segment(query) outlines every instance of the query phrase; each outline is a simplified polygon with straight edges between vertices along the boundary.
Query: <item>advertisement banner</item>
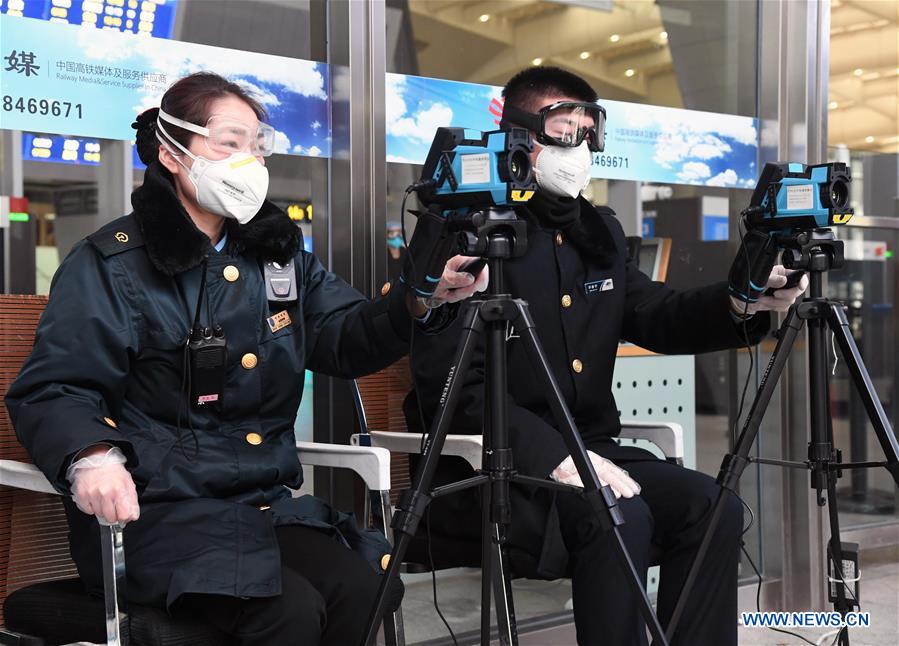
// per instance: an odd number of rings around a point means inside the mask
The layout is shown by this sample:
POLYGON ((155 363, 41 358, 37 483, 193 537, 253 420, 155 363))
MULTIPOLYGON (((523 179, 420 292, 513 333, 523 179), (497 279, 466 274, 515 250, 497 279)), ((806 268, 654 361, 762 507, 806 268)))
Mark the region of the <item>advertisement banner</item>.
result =
POLYGON ((164 91, 180 77, 199 71, 213 71, 233 80, 255 95, 266 108, 271 125, 276 129, 276 153, 312 156, 330 156, 329 86, 326 64, 316 62, 140 36, 111 30, 49 22, 0 14, 0 128, 98 138, 132 140, 135 132, 129 127, 136 115, 148 108, 158 106, 164 91))
MULTIPOLYGON (((750 117, 694 111, 599 99, 607 111, 605 152, 594 154, 593 177, 663 183, 752 188, 756 184, 758 136, 757 120, 750 117)), ((393 162, 422 164, 427 154, 437 126, 458 126, 486 131, 497 129, 502 112, 501 87, 388 73, 386 87, 386 108, 387 160, 393 162)))

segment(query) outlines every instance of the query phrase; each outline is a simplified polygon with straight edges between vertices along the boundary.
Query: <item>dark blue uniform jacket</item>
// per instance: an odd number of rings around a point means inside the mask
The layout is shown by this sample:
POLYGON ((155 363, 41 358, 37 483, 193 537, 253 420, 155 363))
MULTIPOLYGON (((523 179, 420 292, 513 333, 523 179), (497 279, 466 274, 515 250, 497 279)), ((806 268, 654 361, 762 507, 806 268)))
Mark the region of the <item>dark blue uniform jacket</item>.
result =
MULTIPOLYGON (((171 176, 155 162, 147 170, 145 184, 132 195, 134 212, 111 223, 75 246, 54 277, 49 303, 39 325, 34 350, 5 399, 20 440, 51 483, 61 492, 70 492, 64 473, 75 453, 102 441, 122 448, 139 491, 141 517, 125 527, 128 592, 134 602, 164 607, 189 592, 260 598, 280 593, 280 562, 274 527, 296 523, 321 527, 375 559, 390 548, 379 534, 357 530, 351 516, 336 513, 314 497, 293 499, 287 487, 298 488, 303 478, 294 445, 294 426, 306 369, 346 378, 376 371, 406 353, 411 324, 400 287, 373 303, 325 268, 313 255, 302 250, 298 229, 282 211, 267 202, 247 226, 228 221, 228 245, 218 254, 186 214, 174 191, 171 176), (184 351, 198 298, 203 260, 206 256, 209 307, 213 323, 223 327, 228 347, 222 408, 187 409, 183 371, 184 351), (268 302, 262 272, 263 260, 287 261, 294 259, 299 298, 293 303, 268 302), (290 323, 274 331, 267 319, 285 310, 290 323)), ((83 580, 91 590, 102 587, 97 522, 66 500, 73 556, 83 580)), ((201 309, 201 323, 209 325, 206 304, 201 309)))
MULTIPOLYGON (((564 230, 553 226, 538 212, 548 201, 538 194, 520 213, 528 221, 528 251, 521 257, 504 261, 504 291, 526 300, 551 369, 587 448, 614 461, 655 459, 648 452, 633 446, 619 446, 611 440, 620 433, 619 415, 611 387, 618 342, 624 340, 663 354, 690 354, 744 346, 742 325, 737 325, 730 314, 726 281, 680 292, 646 276, 628 256, 624 233, 613 211, 579 198, 578 227, 564 230)), ((508 348, 508 416, 515 470, 524 475, 545 479, 569 454, 523 344, 510 329, 508 348)), ((515 485, 512 492, 513 520, 510 535, 510 557, 517 574, 553 578, 566 575, 568 564, 551 495, 515 485)), ((418 400, 428 421, 436 410, 461 332, 462 317, 441 333, 414 339, 411 361, 416 377, 416 389, 405 401, 406 420, 412 429, 419 428, 418 400)), ((436 499, 430 515, 435 533, 479 541, 480 527, 477 492, 473 490, 436 499)), ((480 433, 483 415, 483 348, 478 349, 471 370, 464 374, 465 386, 454 419, 452 433, 480 433)), ((472 475, 459 458, 442 458, 435 482, 441 484, 472 475)), ((750 342, 755 343, 769 330, 770 316, 765 312, 750 319, 746 329, 750 342)))

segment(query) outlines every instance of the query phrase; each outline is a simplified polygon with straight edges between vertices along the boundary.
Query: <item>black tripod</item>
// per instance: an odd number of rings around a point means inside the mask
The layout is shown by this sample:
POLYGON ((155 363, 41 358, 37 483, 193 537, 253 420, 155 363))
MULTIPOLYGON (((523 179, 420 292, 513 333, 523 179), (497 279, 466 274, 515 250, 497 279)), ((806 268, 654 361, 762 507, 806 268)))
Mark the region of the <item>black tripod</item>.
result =
MULTIPOLYGON (((812 488, 816 490, 818 506, 827 504, 831 531, 828 554, 834 572, 831 589, 834 608, 844 617, 859 600, 847 597, 848 586, 843 577, 843 557, 836 500, 836 482, 843 470, 885 467, 899 485, 899 445, 865 367, 850 329, 842 304, 823 297, 823 275, 829 270, 843 265, 843 243, 835 238, 830 229, 816 229, 778 238, 778 244, 784 249, 783 262, 786 267, 806 270, 810 276, 810 290, 804 301, 791 307, 777 334, 779 339, 733 452, 724 457, 717 481, 721 488, 702 542, 696 555, 667 629, 669 641, 673 635, 729 495, 736 492, 738 481, 747 465, 752 462, 810 470, 812 488), (809 404, 811 433, 807 461, 799 462, 752 458, 749 454, 758 433, 761 422, 793 345, 807 320, 808 324, 808 342, 810 390, 809 404), (885 462, 842 463, 841 451, 834 447, 829 405, 826 332, 828 328, 833 332, 886 458, 885 462)), ((841 645, 849 645, 848 631, 842 630, 839 635, 841 645)))
POLYGON ((372 644, 385 611, 387 583, 397 574, 426 507, 433 498, 474 487, 482 487, 482 561, 481 645, 488 646, 490 642, 491 585, 494 568, 498 568, 496 590, 500 643, 513 646, 518 643, 511 591, 511 580, 503 558, 506 532, 511 521, 510 482, 583 493, 604 528, 613 532, 621 564, 630 574, 632 590, 639 600, 641 613, 657 644, 668 644, 644 588, 642 575, 635 568, 618 529, 624 520, 611 487, 600 485, 584 444, 553 375, 539 341, 526 302, 503 293, 503 260, 523 254, 526 247, 526 223, 518 219, 512 211, 489 210, 475 213, 472 226, 478 234, 465 231, 464 253, 488 258, 490 281, 486 299, 468 301, 460 314, 464 331, 413 480, 414 486, 404 494, 393 519, 395 544, 373 608, 363 646, 372 644), (513 467, 506 407, 507 384, 506 333, 511 323, 526 347, 535 374, 540 379, 557 423, 584 484, 583 489, 546 480, 518 475, 513 467), (478 339, 486 331, 485 373, 485 402, 482 469, 473 478, 434 489, 430 487, 462 387, 478 339))

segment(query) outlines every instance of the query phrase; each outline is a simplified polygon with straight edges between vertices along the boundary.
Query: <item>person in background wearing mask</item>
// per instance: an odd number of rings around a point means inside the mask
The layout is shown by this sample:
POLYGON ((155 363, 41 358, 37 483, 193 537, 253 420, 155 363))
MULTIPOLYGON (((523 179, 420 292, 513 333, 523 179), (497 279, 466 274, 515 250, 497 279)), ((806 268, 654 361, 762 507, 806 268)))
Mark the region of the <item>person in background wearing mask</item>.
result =
POLYGON ((399 277, 404 267, 406 252, 405 244, 403 239, 401 223, 396 221, 388 221, 386 225, 387 231, 386 239, 388 251, 387 266, 387 276, 389 280, 393 280, 399 277))
MULTIPOLYGON (((517 213, 528 222, 527 254, 504 262, 504 291, 527 301, 549 363, 579 429, 600 480, 614 489, 626 521, 620 530, 639 572, 645 573, 655 552, 662 567, 657 606, 663 628, 668 621, 719 489, 711 477, 657 459, 645 450, 613 443, 621 428, 611 383, 618 342, 623 339, 662 354, 690 354, 738 347, 759 341, 771 326, 767 310, 785 311, 807 286, 781 290, 748 307, 730 298, 726 282, 681 292, 649 279, 628 256, 623 230, 610 207, 593 205, 579 195, 589 180, 593 153, 602 150, 605 114, 594 90, 582 78, 556 67, 531 67, 516 75, 505 85, 502 128, 527 127, 535 144, 532 156, 538 191, 517 213)), ((587 503, 579 495, 527 489, 513 484, 509 555, 512 573, 539 578, 571 577, 578 644, 585 646, 646 644, 646 634, 636 601, 612 543, 612 535, 603 531, 587 503)), ((514 468, 523 475, 581 484, 525 351, 511 331, 508 349, 509 419, 514 468)), ((731 498, 672 644, 692 646, 737 644, 737 571, 743 518, 741 504, 731 498)), ((415 337, 412 362, 417 390, 410 393, 404 407, 409 428, 420 431, 419 404, 427 421, 435 413, 461 332, 458 321, 438 335, 415 337)), ((432 534, 480 542, 479 496, 474 489, 433 500, 429 517, 432 534)), ((475 364, 469 374, 454 418, 453 433, 480 433, 483 408, 483 368, 475 364)), ((435 485, 471 477, 471 471, 460 458, 441 458, 435 485)), ((776 268, 767 286, 777 288, 786 284, 782 268, 776 268)))
MULTIPOLYGON (((377 561, 390 548, 380 533, 358 529, 353 519, 312 497, 292 498, 289 488, 300 488, 303 474, 295 450, 294 424, 307 369, 347 379, 373 372, 405 355, 412 327, 433 334, 451 318, 444 306, 430 312, 399 284, 385 297, 371 302, 302 250, 300 229, 266 198, 269 177, 263 159, 273 151, 274 133, 260 104, 238 85, 212 73, 197 73, 179 80, 163 95, 160 108, 146 111, 136 121, 138 151, 147 168, 143 184, 132 194, 133 212, 106 225, 76 245, 56 273, 33 351, 5 398, 19 439, 52 484, 65 495, 73 558, 89 591, 103 591, 98 522, 124 524, 129 600, 209 622, 221 635, 221 644, 305 646, 358 644, 379 583, 377 561), (197 353, 212 350, 212 362, 197 353)), ((448 263, 435 295, 444 302, 463 299, 486 286, 486 278, 453 271, 464 260, 459 256, 448 263)), ((398 606, 403 588, 397 583, 391 596, 398 606)))

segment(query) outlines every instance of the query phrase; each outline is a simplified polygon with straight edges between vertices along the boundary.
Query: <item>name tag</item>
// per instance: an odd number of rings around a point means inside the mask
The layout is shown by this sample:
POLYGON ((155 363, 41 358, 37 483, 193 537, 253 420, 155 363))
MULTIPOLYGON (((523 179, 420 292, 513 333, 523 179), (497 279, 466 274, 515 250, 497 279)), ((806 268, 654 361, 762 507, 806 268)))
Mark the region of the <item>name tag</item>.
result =
POLYGON ((283 310, 272 316, 267 318, 268 325, 273 333, 291 324, 290 316, 286 310, 283 310))
POLYGON ((585 293, 589 295, 601 292, 610 291, 614 289, 613 279, 610 278, 597 281, 588 282, 584 284, 585 293))

